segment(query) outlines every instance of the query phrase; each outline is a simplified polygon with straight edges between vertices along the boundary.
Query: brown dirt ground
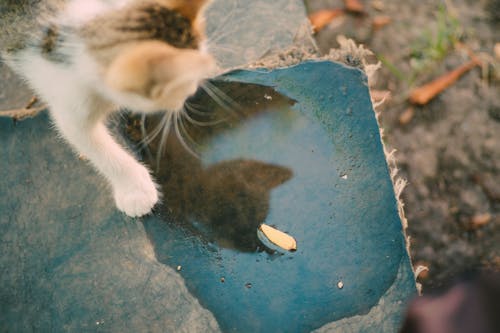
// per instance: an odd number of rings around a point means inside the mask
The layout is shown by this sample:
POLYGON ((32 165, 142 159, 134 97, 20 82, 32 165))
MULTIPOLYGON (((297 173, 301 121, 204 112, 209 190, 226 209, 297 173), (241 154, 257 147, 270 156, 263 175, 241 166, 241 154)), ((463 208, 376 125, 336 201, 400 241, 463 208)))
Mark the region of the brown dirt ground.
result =
MULTIPOLYGON (((401 175, 409 184, 403 194, 414 265, 422 264, 429 267, 429 272, 418 277, 426 292, 444 287, 463 273, 472 270, 500 270, 500 75, 499 54, 495 60, 494 45, 500 41, 500 0, 494 0, 410 0, 402 2, 395 0, 360 0, 367 12, 363 15, 346 15, 335 19, 316 35, 316 40, 323 53, 336 46, 336 37, 341 34, 365 45, 384 61, 373 88, 377 90, 389 90, 392 96, 380 108, 385 141, 390 149, 395 148, 401 175), (413 106, 406 101, 411 88, 426 82, 468 61, 468 48, 490 64, 472 70, 425 106, 413 106), (374 32, 372 22, 378 16, 388 16, 390 23, 374 32), (426 69, 417 72, 416 67, 421 59, 428 59, 426 69), (443 18, 455 23, 443 27, 443 18), (407 117, 406 122, 399 119, 404 113, 407 117), (452 41, 447 45, 443 41, 452 41)), ((344 0, 307 0, 306 4, 310 13, 321 9, 344 8, 344 0)))

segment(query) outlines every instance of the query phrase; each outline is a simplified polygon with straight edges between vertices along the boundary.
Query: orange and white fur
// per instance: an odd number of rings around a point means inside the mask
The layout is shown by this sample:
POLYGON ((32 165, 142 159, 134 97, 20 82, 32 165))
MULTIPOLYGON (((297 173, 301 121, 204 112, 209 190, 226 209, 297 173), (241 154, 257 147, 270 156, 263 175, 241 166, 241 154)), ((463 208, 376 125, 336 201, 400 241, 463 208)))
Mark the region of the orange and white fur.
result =
POLYGON ((204 50, 203 10, 206 5, 206 0, 22 0, 18 1, 0 0, 0 53, 7 64, 26 79, 44 101, 48 103, 51 116, 59 131, 78 153, 84 155, 107 180, 111 186, 117 208, 133 217, 141 216, 150 212, 160 198, 157 187, 147 168, 139 162, 110 135, 105 125, 106 116, 122 107, 135 111, 146 113, 160 111, 174 113, 180 111, 186 99, 195 92, 200 82, 215 71, 214 59, 204 50))

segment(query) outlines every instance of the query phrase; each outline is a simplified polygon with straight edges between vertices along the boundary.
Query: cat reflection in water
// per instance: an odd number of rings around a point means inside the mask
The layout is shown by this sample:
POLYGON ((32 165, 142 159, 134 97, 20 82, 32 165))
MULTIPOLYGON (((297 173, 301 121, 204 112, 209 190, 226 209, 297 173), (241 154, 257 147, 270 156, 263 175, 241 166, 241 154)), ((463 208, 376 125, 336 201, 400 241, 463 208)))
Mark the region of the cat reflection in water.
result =
POLYGON ((149 213, 159 199, 159 191, 147 168, 116 142, 109 133, 105 125, 106 117, 113 111, 122 108, 148 113, 164 110, 170 115, 178 115, 186 99, 196 91, 201 81, 215 72, 215 61, 204 49, 203 11, 207 3, 203 0, 0 0, 0 53, 7 64, 27 80, 30 85, 48 105, 51 116, 58 130, 77 152, 87 157, 95 168, 106 178, 111 186, 116 206, 128 215, 134 217, 149 213))
MULTIPOLYGON (((153 135, 161 128, 162 119, 161 115, 151 116, 141 122, 131 119, 127 128, 128 136, 138 143, 144 143, 143 137, 149 138, 147 145, 143 145, 145 158, 151 165, 155 165, 157 180, 163 191, 165 202, 158 211, 165 219, 181 226, 185 230, 209 243, 214 243, 221 247, 247 252, 262 251, 275 252, 257 238, 257 230, 260 224, 266 222, 271 209, 271 194, 273 190, 289 181, 293 176, 293 171, 285 166, 243 157, 245 154, 206 165, 195 155, 210 147, 215 148, 214 143, 219 136, 226 134, 237 134, 244 125, 260 117, 272 117, 273 113, 288 109, 296 102, 270 88, 253 84, 219 82, 207 82, 211 87, 211 92, 201 92, 187 102, 185 118, 181 119, 178 129, 182 131, 182 135, 177 134, 175 130, 165 131, 163 135, 153 135), (229 96, 237 112, 211 96, 216 91, 220 97, 229 96), (193 109, 194 105, 203 106, 193 109), (138 124, 144 124, 143 130, 138 124)), ((156 230, 151 236, 154 240, 160 231, 156 230)))

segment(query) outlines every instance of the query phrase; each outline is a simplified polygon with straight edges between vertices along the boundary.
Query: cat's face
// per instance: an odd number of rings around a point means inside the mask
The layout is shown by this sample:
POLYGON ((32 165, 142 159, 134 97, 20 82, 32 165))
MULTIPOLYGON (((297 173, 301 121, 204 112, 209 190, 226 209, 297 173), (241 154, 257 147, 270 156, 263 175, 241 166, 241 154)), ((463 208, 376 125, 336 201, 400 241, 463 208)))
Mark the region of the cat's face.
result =
POLYGON ((104 67, 104 80, 110 92, 112 99, 123 106, 143 112, 163 110, 176 111, 181 109, 186 99, 194 93, 202 80, 214 74, 216 67, 213 57, 205 51, 203 46, 204 38, 203 10, 208 1, 202 0, 151 0, 132 5, 109 15, 105 15, 89 22, 83 30, 83 35, 87 42, 89 51, 98 59, 103 59, 104 67))

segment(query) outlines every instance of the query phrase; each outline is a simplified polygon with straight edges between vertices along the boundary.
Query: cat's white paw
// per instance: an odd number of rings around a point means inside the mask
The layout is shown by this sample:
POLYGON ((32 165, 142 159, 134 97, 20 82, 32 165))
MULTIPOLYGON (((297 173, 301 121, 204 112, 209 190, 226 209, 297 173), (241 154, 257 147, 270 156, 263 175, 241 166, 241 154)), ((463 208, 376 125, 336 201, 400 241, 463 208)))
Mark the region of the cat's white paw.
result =
POLYGON ((145 169, 141 176, 135 179, 129 179, 127 185, 119 188, 115 188, 114 197, 117 208, 122 211, 127 215, 131 217, 139 217, 148 214, 159 200, 159 195, 155 184, 145 169))

